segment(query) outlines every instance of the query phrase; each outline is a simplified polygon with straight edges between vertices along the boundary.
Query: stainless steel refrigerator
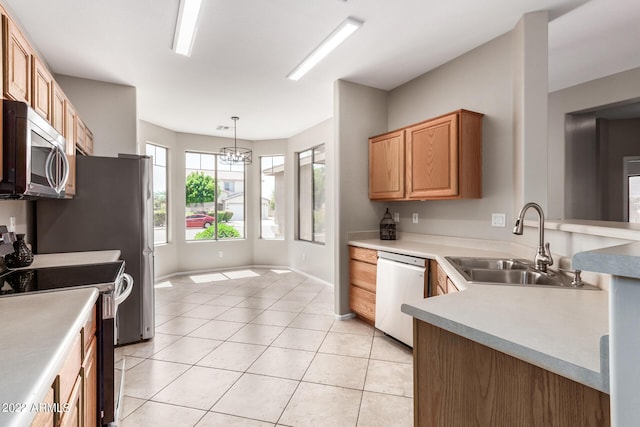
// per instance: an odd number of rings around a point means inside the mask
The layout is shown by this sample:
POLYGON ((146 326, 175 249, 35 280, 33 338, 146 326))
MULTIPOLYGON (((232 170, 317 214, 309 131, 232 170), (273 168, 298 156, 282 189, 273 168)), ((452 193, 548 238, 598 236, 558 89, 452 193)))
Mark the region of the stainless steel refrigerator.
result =
POLYGON ((118 308, 116 321, 118 345, 126 344, 148 339, 154 337, 154 261, 152 163, 148 156, 120 155, 116 157, 76 156, 76 195, 71 199, 62 200, 50 199, 37 200, 35 210, 36 236, 34 247, 36 254, 119 249, 126 265, 124 270, 134 277, 134 285, 132 293, 118 308))

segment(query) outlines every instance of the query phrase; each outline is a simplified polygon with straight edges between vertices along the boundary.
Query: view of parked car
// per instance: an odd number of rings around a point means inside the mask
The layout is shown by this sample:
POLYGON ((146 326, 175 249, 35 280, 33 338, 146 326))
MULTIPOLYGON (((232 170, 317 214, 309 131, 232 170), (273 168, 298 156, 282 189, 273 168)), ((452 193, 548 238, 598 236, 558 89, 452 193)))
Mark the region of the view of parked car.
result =
POLYGON ((186 228, 207 228, 211 226, 215 220, 215 218, 211 216, 204 214, 194 214, 186 216, 186 228))

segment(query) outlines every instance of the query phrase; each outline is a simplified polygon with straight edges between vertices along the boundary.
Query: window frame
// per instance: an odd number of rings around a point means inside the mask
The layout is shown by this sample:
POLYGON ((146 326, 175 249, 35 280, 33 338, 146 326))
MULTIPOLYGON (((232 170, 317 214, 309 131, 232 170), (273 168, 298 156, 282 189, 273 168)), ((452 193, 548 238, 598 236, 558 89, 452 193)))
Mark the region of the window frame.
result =
MULTIPOLYGON (((185 231, 184 240, 186 243, 213 242, 218 242, 222 241, 226 242, 233 241, 247 240, 247 169, 246 165, 242 164, 242 177, 243 189, 242 194, 243 216, 241 237, 234 238, 230 237, 223 238, 219 237, 218 222, 217 218, 220 212, 219 207, 219 201, 220 191, 215 191, 214 206, 214 216, 216 219, 213 224, 214 230, 214 238, 208 239, 203 239, 187 238, 186 233, 188 229, 185 222, 185 231)), ((199 168, 194 170, 201 171, 213 171, 213 179, 218 187, 219 179, 220 166, 225 166, 220 164, 220 153, 197 150, 184 149, 184 154, 185 163, 184 172, 184 184, 186 188, 187 171, 191 169, 187 167, 187 155, 190 154, 213 156, 213 163, 214 169, 202 169, 202 159, 200 156, 199 168)), ((188 207, 186 201, 186 192, 185 195, 184 205, 185 213, 184 218, 188 217, 186 214, 188 207)), ((223 191, 228 191, 221 187, 219 188, 223 191)))
MULTIPOLYGON (((286 176, 286 154, 271 154, 269 155, 260 155, 259 158, 260 172, 258 177, 259 181, 258 207, 259 213, 258 217, 259 225, 259 239, 263 240, 278 241, 286 240, 286 223, 281 225, 281 237, 264 237, 263 233, 262 218, 262 199, 264 195, 262 193, 262 183, 263 173, 262 158, 270 158, 281 157, 282 159, 283 174, 286 176)), ((286 201, 286 188, 282 189, 285 193, 282 201, 286 201)), ((286 204, 282 208, 286 219, 286 204)), ((275 178, 274 180, 274 193, 275 191, 275 178)), ((271 163, 273 169, 273 159, 271 163)))
MULTIPOLYGON (((296 152, 297 184, 296 204, 297 210, 296 240, 326 246, 326 233, 325 236, 325 241, 316 240, 316 234, 314 216, 314 207, 316 202, 315 198, 316 186, 314 170, 316 151, 321 147, 325 155, 325 159, 324 164, 326 169, 326 143, 321 143, 300 151, 296 152), (301 179, 302 179, 300 171, 301 163, 301 159, 300 154, 310 152, 310 165, 311 193, 309 211, 310 209, 311 239, 307 239, 301 238, 301 219, 302 209, 300 192, 301 194, 301 179)), ((326 197, 326 185, 325 187, 325 199, 326 197)))
MULTIPOLYGON (((152 142, 145 142, 145 155, 147 155, 149 146, 153 147, 154 151, 154 155, 148 157, 151 157, 152 174, 153 176, 153 170, 156 166, 160 167, 164 167, 165 173, 165 240, 162 242, 155 242, 155 208, 153 213, 154 221, 153 219, 154 229, 154 246, 165 245, 171 243, 170 234, 170 206, 169 189, 170 185, 169 174, 169 155, 170 151, 168 147, 152 142), (165 166, 155 164, 156 162, 155 150, 159 149, 164 150, 165 156, 165 166)), ((154 204, 155 206, 155 187, 152 185, 154 204)))

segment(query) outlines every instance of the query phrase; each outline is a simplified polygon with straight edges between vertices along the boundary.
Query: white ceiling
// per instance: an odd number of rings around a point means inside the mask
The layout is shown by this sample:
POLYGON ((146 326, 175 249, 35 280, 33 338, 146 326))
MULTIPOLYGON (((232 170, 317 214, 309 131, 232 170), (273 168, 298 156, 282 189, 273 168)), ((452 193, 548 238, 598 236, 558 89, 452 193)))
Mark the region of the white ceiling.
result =
POLYGON ((550 24, 550 89, 556 90, 619 71, 640 67, 640 1, 634 0, 561 0, 454 0, 442 1, 408 0, 204 0, 197 34, 190 58, 174 54, 171 50, 179 0, 28 0, 3 0, 55 73, 136 86, 139 118, 176 131, 232 137, 232 132, 215 130, 219 125, 232 126, 231 116, 238 115, 238 139, 261 140, 289 137, 332 116, 333 108, 333 81, 343 79, 387 90, 392 89, 512 29, 525 12, 548 9, 553 20, 550 24), (364 26, 299 82, 288 81, 285 76, 340 23, 349 16, 364 20, 364 26))

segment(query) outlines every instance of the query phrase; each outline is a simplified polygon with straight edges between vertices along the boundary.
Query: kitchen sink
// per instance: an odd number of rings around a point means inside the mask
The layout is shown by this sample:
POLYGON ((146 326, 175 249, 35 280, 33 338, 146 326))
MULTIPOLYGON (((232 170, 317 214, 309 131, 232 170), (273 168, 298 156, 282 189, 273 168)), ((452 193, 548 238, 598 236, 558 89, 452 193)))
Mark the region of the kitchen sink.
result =
POLYGON ((532 286, 555 287, 578 289, 599 290, 596 286, 586 285, 576 287, 571 284, 571 277, 551 271, 543 272, 536 270, 533 263, 525 259, 503 258, 450 257, 445 257, 468 282, 478 284, 488 284, 522 286, 532 286))
POLYGON ((533 266, 529 261, 521 259, 510 259, 488 258, 462 257, 447 257, 447 259, 455 265, 470 269, 508 270, 526 270, 532 268, 533 266))
POLYGON ((513 270, 469 269, 467 272, 471 282, 481 282, 522 285, 535 285, 558 286, 562 286, 562 282, 558 283, 557 275, 552 276, 539 272, 528 270, 513 270))

